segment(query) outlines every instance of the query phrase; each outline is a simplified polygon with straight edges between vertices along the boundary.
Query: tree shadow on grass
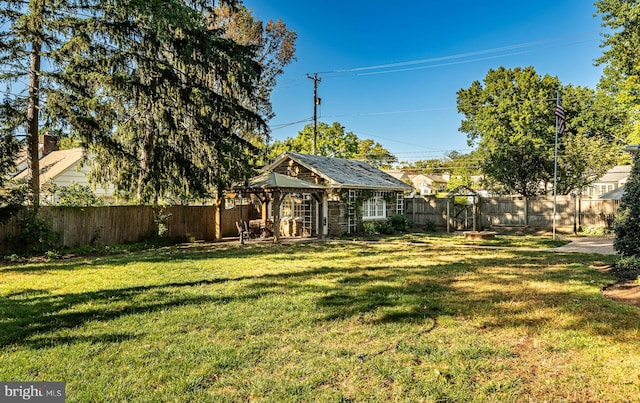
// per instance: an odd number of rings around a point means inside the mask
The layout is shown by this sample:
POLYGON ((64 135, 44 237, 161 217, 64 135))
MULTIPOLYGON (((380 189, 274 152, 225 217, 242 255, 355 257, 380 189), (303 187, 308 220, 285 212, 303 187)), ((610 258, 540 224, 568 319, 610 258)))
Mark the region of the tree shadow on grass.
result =
MULTIPOLYGON (((605 276, 588 267, 608 262, 589 255, 539 253, 535 251, 493 253, 470 250, 459 258, 447 263, 435 263, 427 261, 434 251, 425 251, 425 261, 406 262, 404 249, 382 251, 374 245, 352 245, 345 251, 336 253, 334 249, 343 245, 313 244, 270 248, 262 246, 234 250, 182 252, 167 257, 147 255, 134 261, 156 261, 160 259, 189 260, 248 257, 282 262, 282 267, 312 255, 321 256, 327 250, 335 257, 342 253, 346 256, 381 257, 361 262, 334 260, 333 265, 306 269, 278 270, 271 273, 173 283, 58 295, 49 294, 45 291, 29 289, 7 295, 0 302, 0 346, 31 343, 46 346, 44 339, 56 343, 55 337, 46 338, 45 333, 80 326, 88 321, 107 321, 123 316, 154 312, 184 305, 207 304, 224 304, 234 300, 250 300, 284 292, 309 294, 315 303, 318 321, 331 321, 360 317, 366 313, 370 324, 417 323, 430 323, 440 316, 493 318, 483 324, 479 332, 501 327, 524 328, 534 332, 554 319, 548 316, 530 317, 528 313, 536 311, 558 311, 570 314, 576 319, 563 327, 619 340, 628 330, 640 332, 640 323, 628 312, 613 308, 612 303, 592 292, 594 278, 602 280, 605 276), (191 295, 184 288, 220 284, 237 281, 238 294, 225 296, 191 295), (570 291, 562 285, 583 286, 584 291, 570 291), (536 284, 552 284, 552 291, 541 290, 536 284)), ((114 259, 109 257, 99 264, 119 264, 132 261, 130 257, 114 259)), ((443 249, 441 253, 460 252, 456 248, 443 249)), ((70 343, 73 339, 59 338, 60 343, 70 343)), ((78 267, 88 263, 80 261, 71 266, 78 267)), ((43 270, 35 266, 26 270, 43 270)))
POLYGON ((55 335, 38 335, 22 342, 21 345, 36 349, 49 348, 61 345, 68 345, 78 343, 100 344, 119 343, 137 339, 143 337, 144 333, 118 332, 110 332, 94 335, 61 336, 55 335))
MULTIPOLYGON (((365 265, 337 267, 327 270, 334 278, 330 280, 334 286, 316 286, 306 283, 305 275, 322 275, 318 272, 298 274, 287 286, 303 288, 318 295, 315 299, 319 321, 346 320, 366 316, 370 323, 428 322, 440 316, 478 318, 478 331, 502 328, 519 328, 534 333, 545 327, 565 331, 575 331, 616 341, 640 342, 636 335, 640 333, 640 323, 631 307, 622 307, 606 299, 594 290, 594 283, 606 282, 607 276, 595 271, 592 266, 607 264, 608 260, 598 255, 551 254, 532 252, 504 253, 498 256, 488 253, 476 253, 465 256, 464 260, 432 265, 409 263, 399 260, 397 265, 389 266, 375 262, 365 265), (559 313, 563 319, 558 321, 559 313)), ((259 283, 254 283, 251 287, 259 287, 259 283)))
POLYGON ((226 304, 233 300, 248 300, 261 298, 261 293, 255 293, 230 296, 190 295, 184 292, 187 288, 225 282, 229 279, 221 279, 123 288, 80 293, 52 294, 38 290, 26 290, 8 295, 0 300, 0 347, 15 344, 35 343, 42 344, 41 340, 48 339, 49 346, 52 342, 69 343, 73 338, 80 342, 84 338, 47 337, 42 335, 60 330, 75 328, 89 321, 107 321, 126 316, 156 312, 187 305, 210 304, 226 304))
POLYGON ((380 252, 373 246, 348 244, 339 247, 344 250, 336 252, 336 245, 329 243, 310 243, 306 244, 298 244, 266 245, 260 244, 240 246, 229 246, 221 247, 214 245, 187 249, 174 247, 168 247, 135 252, 126 252, 95 257, 96 256, 85 257, 81 256, 68 259, 53 260, 31 263, 8 263, 0 261, 0 273, 33 273, 53 271, 72 271, 89 267, 102 266, 116 266, 130 263, 134 261, 138 263, 151 263, 192 262, 204 260, 227 259, 259 259, 265 262, 278 262, 284 264, 306 258, 314 254, 321 254, 329 250, 336 260, 349 255, 356 249, 359 256, 371 256, 380 252))

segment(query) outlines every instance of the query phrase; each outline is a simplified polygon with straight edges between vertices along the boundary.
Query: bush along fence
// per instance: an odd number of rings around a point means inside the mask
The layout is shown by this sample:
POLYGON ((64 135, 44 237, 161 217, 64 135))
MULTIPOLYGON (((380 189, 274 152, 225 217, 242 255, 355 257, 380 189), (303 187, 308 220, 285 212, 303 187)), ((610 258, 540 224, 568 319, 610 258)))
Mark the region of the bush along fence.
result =
MULTIPOLYGON (((81 208, 65 207, 42 207, 37 221, 29 217, 27 211, 21 212, 0 226, 0 253, 4 254, 18 252, 27 237, 45 237, 52 248, 86 246, 102 246, 144 241, 160 236, 181 241, 205 240, 212 241, 216 239, 216 206, 173 206, 160 209, 149 206, 106 206, 81 208)), ((447 216, 449 216, 449 230, 471 230, 475 221, 476 230, 491 229, 506 232, 516 230, 530 230, 551 231, 553 222, 553 198, 477 198, 475 204, 467 198, 440 199, 433 197, 405 198, 405 219, 417 228, 447 230, 447 216)), ((604 200, 582 200, 569 197, 557 197, 557 231, 571 233, 575 228, 598 227, 611 228, 618 205, 618 201, 604 200)), ((229 209, 221 208, 220 235, 224 237, 237 236, 236 222, 242 217, 245 221, 249 216, 250 206, 244 205, 241 212, 238 206, 229 209)), ((328 217, 339 212, 330 210, 328 217)))

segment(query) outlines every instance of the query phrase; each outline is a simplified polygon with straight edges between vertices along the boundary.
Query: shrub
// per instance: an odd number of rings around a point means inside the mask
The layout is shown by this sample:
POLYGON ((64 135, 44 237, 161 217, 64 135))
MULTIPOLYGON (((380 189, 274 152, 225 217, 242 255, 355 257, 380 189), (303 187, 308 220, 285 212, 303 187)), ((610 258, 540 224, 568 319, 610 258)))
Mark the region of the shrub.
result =
POLYGON ((407 221, 404 216, 405 215, 400 214, 396 214, 391 217, 389 217, 387 221, 390 226, 391 226, 393 230, 398 231, 405 231, 408 229, 409 225, 407 221))
POLYGON ((165 237, 169 232, 169 226, 168 221, 172 214, 170 213, 166 213, 162 210, 154 210, 154 222, 157 227, 157 237, 165 237))
POLYGON ((596 236, 603 236, 607 235, 611 233, 611 230, 610 230, 604 226, 587 226, 582 228, 581 232, 583 235, 596 236))
POLYGON ((367 222, 363 222, 363 229, 365 234, 372 235, 377 234, 377 223, 373 221, 365 221, 367 222))
POLYGON ((625 271, 636 272, 640 273, 640 256, 628 256, 624 257, 620 257, 616 263, 617 268, 625 271))
POLYGON ((58 259, 60 258, 60 254, 58 252, 49 250, 45 253, 45 257, 49 260, 58 259))
POLYGON ((21 232, 18 236, 11 240, 13 244, 14 250, 32 253, 39 252, 44 252, 50 250, 54 250, 59 239, 59 234, 54 231, 51 223, 37 214, 34 210, 29 210, 20 222, 21 232))
POLYGON ((430 221, 426 221, 424 225, 424 230, 427 232, 435 232, 436 230, 436 226, 434 222, 430 221))
POLYGON ((617 252, 624 256, 636 256, 640 255, 640 153, 636 153, 634 156, 633 166, 628 180, 625 186, 625 191, 621 199, 619 208, 614 223, 614 231, 616 236, 614 240, 614 247, 617 252))
POLYGON ((391 235, 395 233, 394 227, 393 227, 389 221, 382 221, 377 223, 377 229, 378 233, 385 235, 391 235))
POLYGON ((0 192, 0 223, 5 222, 19 211, 24 208, 24 203, 27 199, 28 191, 28 186, 24 185, 15 185, 11 189, 0 192))
POLYGON ((103 205, 103 201, 96 196, 92 189, 88 186, 79 184, 75 182, 68 186, 60 186, 53 183, 48 190, 51 201, 55 201, 55 205, 70 207, 86 207, 103 205))
POLYGON ((363 224, 363 230, 365 234, 372 235, 376 234, 391 235, 395 232, 392 226, 389 221, 364 221, 363 224))

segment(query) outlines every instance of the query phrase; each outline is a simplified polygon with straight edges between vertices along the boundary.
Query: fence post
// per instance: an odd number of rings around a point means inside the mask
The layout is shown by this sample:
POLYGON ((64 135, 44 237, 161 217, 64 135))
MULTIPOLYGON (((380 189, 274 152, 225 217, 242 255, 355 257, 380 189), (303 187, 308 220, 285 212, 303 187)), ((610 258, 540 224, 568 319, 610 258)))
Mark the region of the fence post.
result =
POLYGON ((446 217, 447 225, 446 223, 447 233, 450 233, 450 199, 451 198, 447 197, 446 212, 446 217))

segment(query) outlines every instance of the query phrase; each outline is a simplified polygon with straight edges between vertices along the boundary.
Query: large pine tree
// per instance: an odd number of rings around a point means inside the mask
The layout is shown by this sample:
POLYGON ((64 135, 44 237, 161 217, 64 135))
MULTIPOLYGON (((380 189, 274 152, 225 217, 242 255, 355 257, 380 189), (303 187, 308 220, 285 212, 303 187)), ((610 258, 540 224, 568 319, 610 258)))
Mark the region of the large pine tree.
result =
POLYGON ((47 92, 57 87, 48 74, 51 70, 50 55, 69 39, 68 33, 70 27, 79 25, 80 1, 71 0, 63 2, 52 0, 0 0, 0 83, 4 86, 3 91, 6 98, 4 110, 21 111, 11 116, 20 116, 11 120, 11 124, 2 128, 4 136, 24 136, 28 147, 31 175, 31 203, 36 209, 39 204, 39 172, 38 139, 42 117, 42 104, 47 92))
POLYGON ((93 180, 114 183, 118 191, 140 203, 151 202, 167 197, 192 199, 206 196, 250 175, 259 152, 242 133, 252 133, 266 137, 267 129, 264 119, 256 109, 261 68, 253 47, 241 45, 225 37, 222 29, 213 28, 212 21, 215 17, 213 1, 188 2, 179 0, 111 1, 112 6, 96 11, 93 23, 76 32, 76 40, 58 55, 66 68, 58 78, 67 91, 50 98, 50 109, 56 111, 57 122, 67 122, 76 128, 84 144, 96 154, 93 180))
MULTIPOLYGON (((216 6, 235 7, 241 2, 233 1, 144 0, 82 0, 61 2, 53 0, 0 1, 0 77, 14 101, 23 108, 23 133, 30 147, 32 171, 38 173, 37 140, 44 121, 50 127, 73 133, 96 155, 92 178, 97 182, 113 182, 120 192, 142 203, 170 196, 193 198, 205 196, 251 174, 251 168, 258 155, 258 149, 250 141, 248 134, 265 139, 269 133, 264 120, 271 116, 264 90, 274 83, 262 73, 269 65, 264 52, 278 52, 277 48, 236 43, 216 21, 216 6)), ((33 205, 38 205, 38 174, 32 179, 33 205)), ((278 31, 284 39, 288 34, 279 26, 278 31)), ((287 41, 292 47, 294 36, 287 41)))

